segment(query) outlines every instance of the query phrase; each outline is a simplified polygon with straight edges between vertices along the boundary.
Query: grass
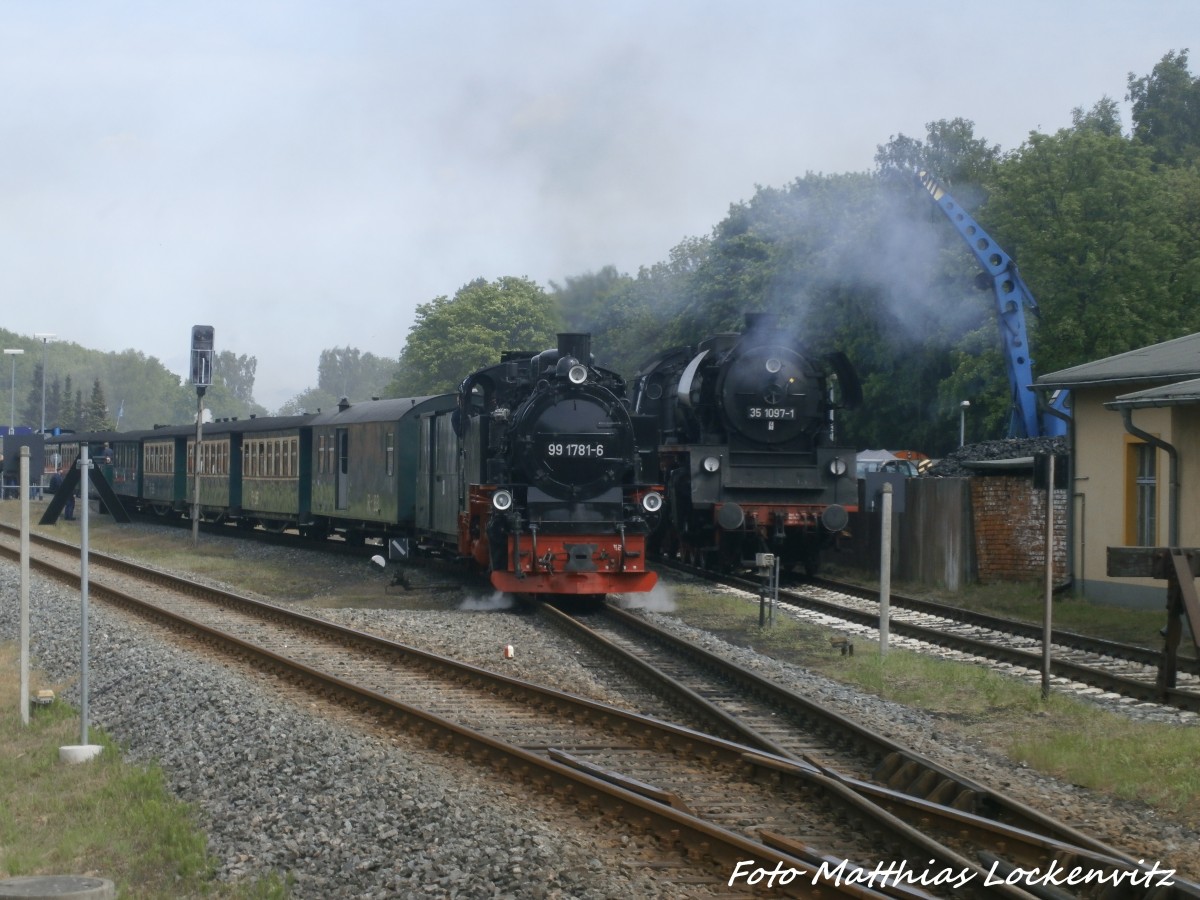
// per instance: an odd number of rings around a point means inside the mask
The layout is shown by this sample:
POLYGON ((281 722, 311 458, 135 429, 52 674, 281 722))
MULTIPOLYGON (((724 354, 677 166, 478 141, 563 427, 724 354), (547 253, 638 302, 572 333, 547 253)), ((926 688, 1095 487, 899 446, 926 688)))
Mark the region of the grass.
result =
MULTIPOLYGON (((33 710, 28 727, 20 721, 17 647, 13 644, 0 644, 0 796, 0 872, 5 876, 69 874, 111 878, 122 898, 201 897, 285 897, 282 881, 273 877, 254 884, 229 887, 213 880, 215 866, 206 849, 206 835, 197 827, 192 809, 170 797, 159 767, 127 764, 116 746, 99 730, 89 728, 88 741, 104 747, 99 757, 85 764, 66 764, 59 760, 59 747, 79 743, 79 713, 60 701, 33 710)), ((35 674, 31 681, 40 688, 46 681, 35 674)))
MULTIPOLYGON (((367 604, 384 594, 380 575, 366 562, 350 567, 329 557, 322 558, 314 553, 312 563, 302 565, 287 557, 257 554, 252 544, 211 537, 203 532, 195 545, 190 527, 131 527, 114 523, 109 516, 92 513, 89 518, 89 548, 94 551, 138 560, 147 565, 169 571, 193 573, 225 583, 237 589, 301 603, 321 604, 324 597, 335 596, 342 605, 367 604), (361 577, 348 576, 348 570, 361 572, 361 577)), ((52 538, 78 544, 80 539, 79 520, 43 527, 38 522, 47 505, 42 502, 31 502, 32 532, 52 538)), ((0 505, 0 522, 13 526, 18 525, 19 503, 3 501, 0 505)))

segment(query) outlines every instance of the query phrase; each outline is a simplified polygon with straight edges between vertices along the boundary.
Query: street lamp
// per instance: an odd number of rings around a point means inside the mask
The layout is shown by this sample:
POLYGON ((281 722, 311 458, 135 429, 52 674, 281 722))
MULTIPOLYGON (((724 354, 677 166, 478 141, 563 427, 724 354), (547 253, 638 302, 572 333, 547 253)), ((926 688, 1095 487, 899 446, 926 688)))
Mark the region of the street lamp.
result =
POLYGON ((965 416, 967 410, 971 405, 969 400, 963 400, 960 404, 960 448, 965 445, 965 416))
POLYGON ((15 433, 15 377, 16 357, 24 353, 24 349, 9 349, 7 348, 3 350, 3 354, 12 356, 11 401, 11 405, 9 429, 9 433, 15 433))
POLYGON ((35 333, 35 337, 42 339, 44 348, 43 353, 42 380, 41 428, 41 433, 45 434, 45 414, 46 392, 46 353, 48 341, 57 336, 52 333, 35 333))

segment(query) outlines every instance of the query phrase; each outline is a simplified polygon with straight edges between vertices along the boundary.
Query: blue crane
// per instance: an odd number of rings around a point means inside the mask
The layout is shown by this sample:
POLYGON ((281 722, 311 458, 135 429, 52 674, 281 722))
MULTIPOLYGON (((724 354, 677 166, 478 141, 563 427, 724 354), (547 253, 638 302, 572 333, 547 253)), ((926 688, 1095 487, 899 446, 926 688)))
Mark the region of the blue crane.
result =
POLYGON ((954 199, 935 177, 926 171, 917 172, 917 179, 958 232, 990 279, 996 305, 1011 394, 1011 416, 1008 437, 1058 436, 1065 434, 1069 415, 1067 391, 1056 392, 1048 401, 1048 409, 1039 410, 1032 386, 1034 382, 1024 315, 1025 307, 1038 314, 1038 305, 1012 259, 954 199))

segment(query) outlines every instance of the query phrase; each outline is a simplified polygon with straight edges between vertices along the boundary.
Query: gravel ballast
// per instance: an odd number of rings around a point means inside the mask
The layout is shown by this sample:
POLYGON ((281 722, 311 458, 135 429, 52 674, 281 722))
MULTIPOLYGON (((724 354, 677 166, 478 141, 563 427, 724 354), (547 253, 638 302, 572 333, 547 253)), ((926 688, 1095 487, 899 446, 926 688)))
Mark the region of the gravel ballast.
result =
MULTIPOLYGON (((284 697, 260 677, 182 647, 183 640, 94 601, 91 605, 90 721, 114 737, 134 761, 158 760, 176 796, 196 805, 222 880, 278 872, 292 879, 295 897, 695 897, 695 890, 662 883, 643 864, 650 852, 582 820, 569 808, 522 796, 522 786, 498 783, 489 771, 447 760, 400 735, 383 738, 318 704, 284 697)), ((1000 789, 1012 790, 1033 806, 1064 818, 1133 854, 1183 867, 1200 836, 1136 804, 1118 802, 1024 768, 956 737, 930 717, 697 632, 670 616, 655 616, 670 627, 841 709, 869 726, 1000 789)), ((351 609, 314 612, 426 649, 447 652, 479 665, 620 705, 624 699, 582 652, 533 616, 510 612, 448 608, 440 610, 351 609), (516 649, 511 661, 502 657, 507 644, 516 649)), ((34 663, 56 684, 77 678, 79 662, 79 593, 35 577, 31 589, 34 663)), ((16 603, 0 604, 0 640, 17 637, 16 603)), ((17 566, 0 561, 0 586, 5 597, 17 598, 17 566)), ((68 689, 64 699, 77 704, 79 696, 68 689)))

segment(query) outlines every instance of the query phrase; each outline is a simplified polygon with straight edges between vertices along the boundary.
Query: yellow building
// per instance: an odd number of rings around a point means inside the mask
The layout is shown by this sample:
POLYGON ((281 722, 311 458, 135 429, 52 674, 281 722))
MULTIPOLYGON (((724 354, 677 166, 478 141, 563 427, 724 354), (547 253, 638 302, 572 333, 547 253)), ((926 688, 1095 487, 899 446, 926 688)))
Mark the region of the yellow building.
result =
POLYGON ((1107 574, 1107 547, 1150 546, 1200 547, 1200 334, 1194 334, 1039 377, 1035 387, 1040 393, 1063 389, 1072 391, 1071 463, 1073 484, 1068 542, 1069 566, 1077 592, 1096 602, 1152 608, 1165 606, 1165 582, 1112 577, 1107 574))

